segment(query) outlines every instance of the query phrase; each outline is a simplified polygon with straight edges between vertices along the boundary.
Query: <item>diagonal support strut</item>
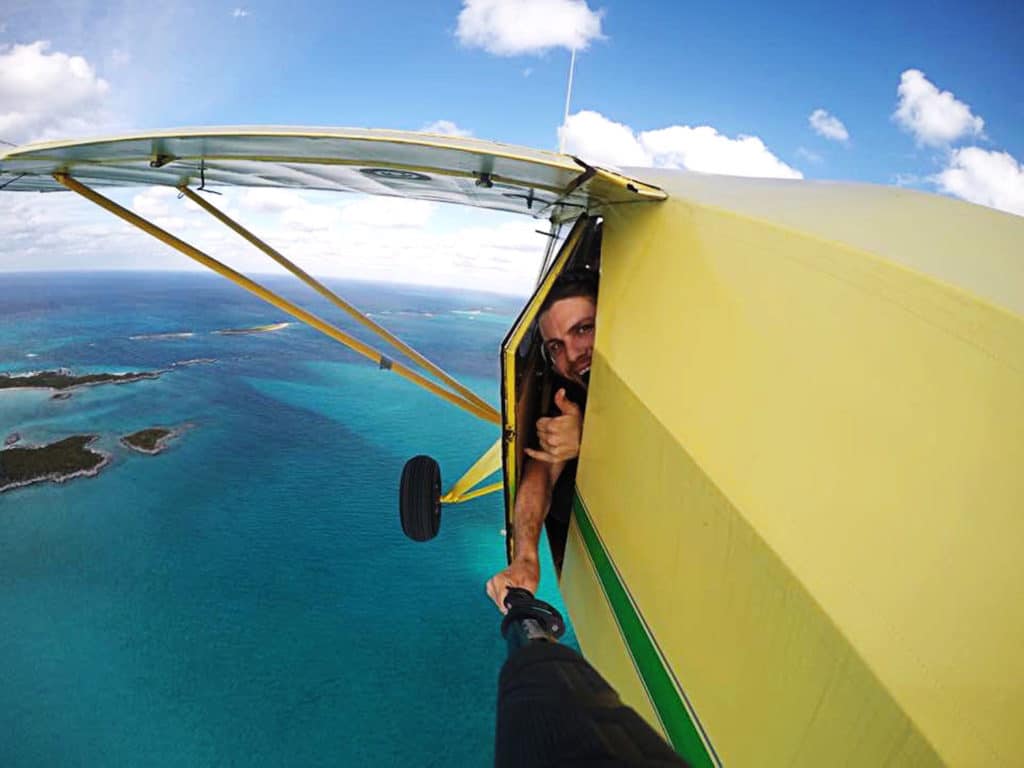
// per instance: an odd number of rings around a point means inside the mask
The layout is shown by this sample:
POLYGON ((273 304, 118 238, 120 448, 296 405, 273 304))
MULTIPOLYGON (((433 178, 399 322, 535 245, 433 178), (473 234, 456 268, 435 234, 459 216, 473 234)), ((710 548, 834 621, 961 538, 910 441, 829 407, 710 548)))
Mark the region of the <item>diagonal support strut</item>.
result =
MULTIPOLYGON (((57 182, 217 273, 227 278, 265 301, 369 359, 379 366, 386 358, 379 351, 353 337, 322 319, 287 300, 152 223, 77 181, 64 172, 53 175, 57 182)), ((497 410, 485 403, 483 407, 461 395, 447 390, 398 361, 391 361, 389 369, 436 395, 490 423, 501 424, 501 416, 497 410)))

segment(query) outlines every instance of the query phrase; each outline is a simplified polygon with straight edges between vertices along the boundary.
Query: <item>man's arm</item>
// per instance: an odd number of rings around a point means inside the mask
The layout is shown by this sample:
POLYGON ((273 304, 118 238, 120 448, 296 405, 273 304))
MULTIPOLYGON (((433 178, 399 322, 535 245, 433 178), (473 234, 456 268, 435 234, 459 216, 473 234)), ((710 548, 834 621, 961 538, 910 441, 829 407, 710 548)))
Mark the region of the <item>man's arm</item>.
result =
POLYGON ((508 587, 520 587, 535 593, 540 578, 538 548, 541 528, 551 502, 552 489, 565 466, 565 462, 549 463, 527 459, 518 489, 515 503, 513 525, 514 557, 509 566, 491 578, 486 585, 487 593, 502 612, 506 612, 504 598, 508 587))

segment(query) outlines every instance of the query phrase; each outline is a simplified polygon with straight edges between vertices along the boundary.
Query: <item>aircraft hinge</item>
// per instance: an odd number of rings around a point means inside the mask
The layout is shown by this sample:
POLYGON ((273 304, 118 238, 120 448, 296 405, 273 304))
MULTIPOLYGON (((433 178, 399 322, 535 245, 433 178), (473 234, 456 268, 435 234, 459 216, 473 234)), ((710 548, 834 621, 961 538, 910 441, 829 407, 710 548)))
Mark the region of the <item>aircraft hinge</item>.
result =
POLYGON ((157 154, 151 159, 149 164, 151 168, 160 168, 177 159, 173 154, 157 154))

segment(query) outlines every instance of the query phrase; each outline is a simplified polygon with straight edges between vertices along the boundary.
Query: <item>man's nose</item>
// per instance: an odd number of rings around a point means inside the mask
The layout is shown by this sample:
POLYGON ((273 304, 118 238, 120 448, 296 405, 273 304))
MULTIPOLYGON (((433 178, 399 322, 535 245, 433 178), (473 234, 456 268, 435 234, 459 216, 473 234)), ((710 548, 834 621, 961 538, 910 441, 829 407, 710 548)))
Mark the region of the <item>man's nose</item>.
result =
POLYGON ((574 362, 585 354, 587 345, 583 340, 573 338, 569 340, 568 344, 566 346, 567 356, 570 363, 574 362))

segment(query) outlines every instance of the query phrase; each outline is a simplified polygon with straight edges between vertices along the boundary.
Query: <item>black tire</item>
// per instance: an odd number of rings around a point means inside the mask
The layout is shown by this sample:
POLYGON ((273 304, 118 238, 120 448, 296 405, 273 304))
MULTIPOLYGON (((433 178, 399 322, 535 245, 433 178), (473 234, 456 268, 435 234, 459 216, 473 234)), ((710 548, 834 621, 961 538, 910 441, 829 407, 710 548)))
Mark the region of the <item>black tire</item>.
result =
POLYGON ((441 508, 441 478, 439 465, 432 457, 421 455, 412 458, 405 464, 400 481, 400 515, 403 532, 411 539, 422 542, 434 538, 439 531, 441 508))

